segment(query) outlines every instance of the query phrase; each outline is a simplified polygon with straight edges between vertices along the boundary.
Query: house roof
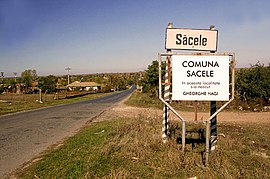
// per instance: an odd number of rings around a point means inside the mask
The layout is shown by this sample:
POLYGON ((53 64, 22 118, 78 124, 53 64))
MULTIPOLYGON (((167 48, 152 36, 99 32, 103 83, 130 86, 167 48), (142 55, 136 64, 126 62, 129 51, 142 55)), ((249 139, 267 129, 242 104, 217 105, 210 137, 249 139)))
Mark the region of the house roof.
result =
POLYGON ((76 81, 68 85, 66 86, 68 87, 94 87, 101 86, 101 85, 95 82, 80 82, 76 81))
POLYGON ((31 86, 33 87, 37 87, 38 86, 38 82, 37 81, 33 81, 32 83, 31 81, 31 86))

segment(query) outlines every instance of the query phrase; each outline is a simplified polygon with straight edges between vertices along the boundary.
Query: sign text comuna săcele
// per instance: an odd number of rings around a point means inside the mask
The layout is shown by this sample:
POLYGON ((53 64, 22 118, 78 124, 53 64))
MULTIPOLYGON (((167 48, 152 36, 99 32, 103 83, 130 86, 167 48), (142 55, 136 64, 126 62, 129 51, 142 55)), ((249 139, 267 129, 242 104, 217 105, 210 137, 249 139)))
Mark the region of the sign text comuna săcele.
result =
POLYGON ((229 101, 229 56, 212 56, 214 55, 207 56, 185 55, 172 55, 172 100, 187 100, 210 101, 229 101))
POLYGON ((195 50, 212 51, 216 51, 217 49, 217 37, 218 31, 216 30, 203 30, 193 29, 167 28, 166 35, 166 43, 165 48, 167 49, 182 50, 195 50))

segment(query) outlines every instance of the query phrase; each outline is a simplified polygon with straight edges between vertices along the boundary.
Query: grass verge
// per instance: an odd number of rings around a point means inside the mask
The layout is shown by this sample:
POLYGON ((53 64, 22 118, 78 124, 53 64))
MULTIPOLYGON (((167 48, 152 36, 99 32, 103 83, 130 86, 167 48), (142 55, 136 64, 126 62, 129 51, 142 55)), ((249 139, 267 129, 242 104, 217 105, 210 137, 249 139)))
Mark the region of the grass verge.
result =
MULTIPOLYGON (((150 93, 140 93, 136 92, 132 94, 133 95, 129 98, 130 99, 124 103, 131 106, 150 108, 148 107, 162 109, 163 105, 161 101, 160 101, 158 97, 151 97, 150 93)), ((197 108, 198 112, 209 112, 210 108, 210 102, 208 101, 197 101, 199 102, 193 101, 172 101, 170 104, 174 109, 183 111, 187 111, 192 112, 190 111, 195 111, 195 105, 197 102, 197 108)), ((253 105, 249 106, 249 105, 245 103, 240 101, 238 98, 233 101, 223 110, 227 111, 250 112, 269 111, 270 108, 264 109, 264 107, 257 105, 253 105)), ((219 108, 227 102, 225 102, 217 101, 217 108, 219 108)))
POLYGON ((22 111, 50 106, 52 106, 62 104, 66 104, 79 101, 88 100, 100 97, 111 94, 109 93, 98 93, 96 94, 91 94, 84 96, 75 98, 54 100, 54 95, 52 94, 48 94, 46 95, 46 99, 42 99, 45 101, 43 103, 39 103, 39 95, 37 94, 19 94, 21 95, 13 94, 8 94, 0 95, 0 115, 22 111))
POLYGON ((188 124, 188 129, 187 138, 190 139, 187 145, 187 150, 184 154, 181 149, 181 144, 177 143, 180 136, 181 126, 178 122, 171 122, 171 138, 168 143, 164 144, 161 141, 161 124, 157 121, 160 117, 147 118, 143 117, 137 118, 116 118, 112 120, 94 123, 84 129, 78 134, 65 141, 63 145, 44 154, 39 161, 34 163, 29 167, 17 172, 17 178, 187 178, 197 176, 197 178, 270 178, 270 143, 269 139, 270 133, 270 124, 238 124, 228 123, 219 125, 219 133, 225 134, 218 139, 218 149, 210 154, 210 168, 205 168, 203 164, 204 152, 204 144, 203 139, 204 131, 195 132, 204 127, 200 123, 194 124, 188 124))
POLYGON ((161 101, 157 98, 150 97, 148 93, 142 93, 134 92, 130 97, 125 103, 126 104, 131 106, 135 106, 148 108, 150 107, 154 108, 158 108, 161 109, 163 105, 161 101))
MULTIPOLYGON (((140 93, 136 92, 131 95, 131 97, 124 103, 131 106, 149 108, 154 108, 161 109, 163 108, 163 104, 159 99, 158 97, 150 97, 150 94, 148 93, 140 93)), ((176 102, 172 102, 171 104, 174 109, 186 111, 192 111, 196 110, 194 108, 195 102, 193 101, 180 101, 176 102)), ((209 102, 198 102, 198 111, 205 112, 208 110, 209 110, 209 102)))

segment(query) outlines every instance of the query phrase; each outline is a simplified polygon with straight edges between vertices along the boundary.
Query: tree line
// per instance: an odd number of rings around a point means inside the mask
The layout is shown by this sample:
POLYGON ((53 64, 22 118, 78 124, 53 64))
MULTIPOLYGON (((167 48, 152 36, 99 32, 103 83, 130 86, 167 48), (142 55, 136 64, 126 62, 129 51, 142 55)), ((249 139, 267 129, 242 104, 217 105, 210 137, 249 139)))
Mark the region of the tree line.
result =
MULTIPOLYGON (((252 65, 248 68, 243 68, 236 70, 235 77, 235 88, 236 100, 249 104, 253 104, 270 105, 270 64, 266 65, 257 62, 256 64, 252 65)), ((142 79, 141 84, 143 87, 143 93, 149 93, 150 96, 154 97, 158 97, 158 85, 159 81, 158 70, 158 61, 153 61, 148 67, 145 74, 145 77, 142 79)), ((162 63, 162 76, 164 79, 165 69, 165 63, 162 63)))
MULTIPOLYGON (((24 90, 28 93, 35 93, 39 88, 44 92, 50 93, 55 92, 57 87, 64 87, 68 85, 67 75, 59 76, 50 75, 46 76, 38 76, 36 69, 29 69, 22 72, 20 77, 14 78, 3 78, 0 82, 0 94, 9 88, 10 92, 15 92, 17 85, 23 86, 24 90), (34 85, 36 89, 31 89, 34 85)), ((100 73, 96 74, 74 75, 70 75, 70 83, 75 81, 84 82, 95 82, 102 85, 102 92, 109 92, 113 89, 114 90, 122 90, 126 89, 130 85, 136 84, 140 76, 140 72, 136 72, 132 73, 100 73)))

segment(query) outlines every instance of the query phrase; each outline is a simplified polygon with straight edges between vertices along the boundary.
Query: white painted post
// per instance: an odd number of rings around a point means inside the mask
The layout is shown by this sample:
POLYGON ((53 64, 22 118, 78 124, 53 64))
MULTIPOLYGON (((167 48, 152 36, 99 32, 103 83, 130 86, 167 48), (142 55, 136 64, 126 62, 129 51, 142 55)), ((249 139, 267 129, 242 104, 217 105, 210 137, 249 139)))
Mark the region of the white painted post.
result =
POLYGON ((39 89, 39 98, 40 96, 39 102, 42 103, 43 103, 42 98, 42 91, 43 90, 39 89))

